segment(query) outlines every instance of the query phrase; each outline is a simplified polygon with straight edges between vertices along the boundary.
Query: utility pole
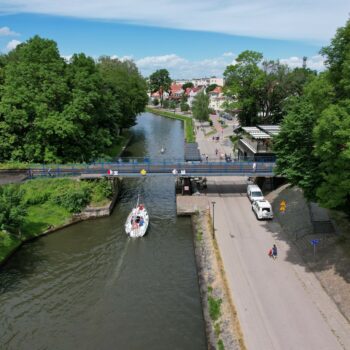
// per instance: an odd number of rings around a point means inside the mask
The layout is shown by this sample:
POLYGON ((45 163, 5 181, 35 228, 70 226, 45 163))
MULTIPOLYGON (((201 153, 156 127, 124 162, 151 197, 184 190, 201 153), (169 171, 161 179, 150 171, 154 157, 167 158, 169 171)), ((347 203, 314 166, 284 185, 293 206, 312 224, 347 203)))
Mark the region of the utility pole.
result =
POLYGON ((215 218, 214 217, 215 213, 214 211, 216 202, 214 201, 210 202, 212 203, 212 210, 213 214, 212 221, 212 234, 214 240, 215 237, 215 220, 214 222, 215 218))

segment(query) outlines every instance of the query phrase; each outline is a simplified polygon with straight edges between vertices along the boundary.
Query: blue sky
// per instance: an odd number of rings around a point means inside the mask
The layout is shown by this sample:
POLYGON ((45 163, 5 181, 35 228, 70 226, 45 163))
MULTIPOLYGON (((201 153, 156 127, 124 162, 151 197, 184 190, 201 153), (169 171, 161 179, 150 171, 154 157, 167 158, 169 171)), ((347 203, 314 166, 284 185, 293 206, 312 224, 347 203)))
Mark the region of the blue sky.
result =
POLYGON ((336 0, 330 9, 326 0, 313 1, 307 0, 296 0, 288 2, 281 0, 250 0, 249 6, 242 0, 201 0, 192 0, 190 5, 184 0, 171 1, 167 0, 135 0, 129 5, 116 0, 62 0, 58 1, 34 0, 0 0, 0 50, 6 52, 35 34, 55 40, 63 56, 69 56, 74 53, 83 52, 94 57, 106 55, 133 59, 144 75, 148 75, 158 68, 168 68, 173 78, 188 78, 215 75, 220 76, 227 65, 232 63, 237 54, 247 49, 262 52, 266 58, 277 59, 294 67, 301 64, 302 56, 307 56, 310 68, 322 69, 323 59, 318 54, 321 47, 328 44, 337 27, 344 25, 347 18, 346 1, 336 0))

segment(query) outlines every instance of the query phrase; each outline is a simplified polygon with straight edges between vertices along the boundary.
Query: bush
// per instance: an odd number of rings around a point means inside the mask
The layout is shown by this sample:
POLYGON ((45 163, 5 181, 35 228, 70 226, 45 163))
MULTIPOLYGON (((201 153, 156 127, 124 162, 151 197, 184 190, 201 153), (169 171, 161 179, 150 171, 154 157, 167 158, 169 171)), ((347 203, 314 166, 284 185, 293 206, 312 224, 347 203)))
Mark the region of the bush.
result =
POLYGON ((20 189, 18 185, 7 185, 0 188, 0 230, 4 230, 12 233, 19 232, 19 226, 23 223, 26 212, 25 207, 22 200, 23 198, 24 192, 20 189))
POLYGON ((158 106, 159 105, 159 101, 156 97, 155 100, 154 98, 152 102, 154 106, 158 106))
POLYGON ((169 100, 164 100, 163 103, 163 108, 168 109, 170 105, 169 100))
POLYGON ((170 109, 175 109, 176 107, 176 102, 175 101, 171 101, 170 104, 170 109))
POLYGON ((91 199, 91 193, 88 186, 83 186, 79 188, 66 188, 63 193, 59 193, 52 196, 51 200, 56 204, 63 207, 72 213, 77 213, 81 211, 85 207, 88 205, 91 199))
POLYGON ((186 112, 190 109, 189 105, 185 102, 184 102, 180 104, 180 108, 182 112, 186 112))

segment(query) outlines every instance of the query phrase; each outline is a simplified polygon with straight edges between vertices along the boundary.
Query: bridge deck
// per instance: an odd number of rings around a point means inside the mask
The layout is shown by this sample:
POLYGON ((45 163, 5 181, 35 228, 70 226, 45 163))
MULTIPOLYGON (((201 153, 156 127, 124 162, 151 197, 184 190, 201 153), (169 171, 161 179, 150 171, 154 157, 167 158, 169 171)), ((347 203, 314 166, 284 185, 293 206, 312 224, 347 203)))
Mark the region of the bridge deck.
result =
POLYGON ((124 163, 119 163, 90 164, 85 166, 62 167, 58 166, 35 168, 29 169, 28 173, 30 177, 53 176, 57 177, 66 176, 79 176, 82 178, 97 178, 107 176, 116 176, 131 177, 147 175, 152 176, 178 175, 181 176, 203 176, 207 177, 212 176, 274 176, 273 169, 276 163, 272 162, 259 162, 255 163, 251 162, 205 162, 193 164, 184 162, 168 163, 154 163, 148 162, 124 163))

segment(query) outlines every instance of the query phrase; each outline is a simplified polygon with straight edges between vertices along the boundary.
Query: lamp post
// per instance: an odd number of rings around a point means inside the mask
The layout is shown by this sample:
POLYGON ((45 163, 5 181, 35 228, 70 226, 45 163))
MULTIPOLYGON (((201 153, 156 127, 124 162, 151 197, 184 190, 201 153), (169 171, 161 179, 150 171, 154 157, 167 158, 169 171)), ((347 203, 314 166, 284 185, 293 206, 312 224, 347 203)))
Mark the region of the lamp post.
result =
POLYGON ((216 202, 214 201, 210 202, 212 203, 212 210, 213 214, 212 221, 212 230, 213 240, 215 237, 215 223, 214 214, 215 214, 214 210, 216 202))

